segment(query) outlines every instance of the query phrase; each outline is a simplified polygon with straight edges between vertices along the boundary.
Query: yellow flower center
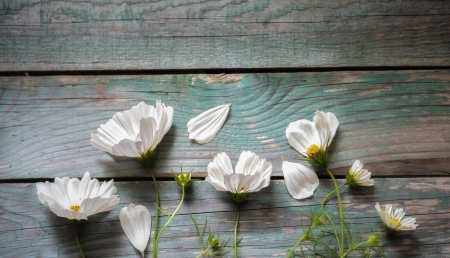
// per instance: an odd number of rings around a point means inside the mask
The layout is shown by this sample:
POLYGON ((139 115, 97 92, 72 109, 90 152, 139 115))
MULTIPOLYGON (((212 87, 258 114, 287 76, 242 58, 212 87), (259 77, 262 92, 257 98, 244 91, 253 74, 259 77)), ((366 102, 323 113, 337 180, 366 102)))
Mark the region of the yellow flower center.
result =
POLYGON ((389 221, 395 224, 397 226, 394 228, 397 228, 401 226, 402 225, 400 221, 391 217, 390 217, 389 221))
POLYGON ((70 209, 78 213, 80 208, 80 206, 78 205, 72 205, 71 204, 70 209))
POLYGON ((240 188, 240 192, 241 191, 245 190, 245 186, 244 185, 240 188))
POLYGON ((321 149, 320 147, 314 144, 313 144, 306 150, 307 158, 310 158, 316 155, 321 149))

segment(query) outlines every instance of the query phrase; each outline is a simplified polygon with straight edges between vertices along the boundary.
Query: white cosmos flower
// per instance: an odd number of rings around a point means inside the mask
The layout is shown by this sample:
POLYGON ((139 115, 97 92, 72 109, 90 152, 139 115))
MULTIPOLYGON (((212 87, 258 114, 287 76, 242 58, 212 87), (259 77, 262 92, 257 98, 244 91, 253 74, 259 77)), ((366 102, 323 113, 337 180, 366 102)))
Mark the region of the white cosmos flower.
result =
POLYGON ((347 183, 351 185, 358 186, 371 186, 375 183, 374 182, 371 178, 370 180, 371 174, 367 169, 363 169, 363 163, 362 163, 358 160, 356 160, 346 175, 347 183))
POLYGON ((189 135, 189 139, 193 139, 201 144, 205 144, 211 141, 216 135, 221 128, 225 121, 229 112, 229 108, 231 104, 226 104, 224 105, 218 106, 208 110, 202 113, 196 117, 191 119, 187 124, 189 135))
POLYGON ((65 217, 72 220, 79 220, 83 219, 87 220, 88 216, 101 212, 112 210, 118 205, 120 200, 116 194, 117 190, 113 185, 113 179, 108 182, 104 182, 100 185, 97 179, 91 179, 90 174, 86 172, 80 182, 79 178, 71 178, 67 177, 61 178, 56 177, 54 183, 47 182, 43 183, 39 182, 36 185, 38 197, 40 201, 51 209, 57 216, 65 217))
POLYGON ((150 106, 142 102, 128 110, 121 112, 117 112, 106 124, 102 124, 97 130, 98 134, 91 134, 91 144, 95 147, 116 156, 124 156, 136 158, 142 157, 147 159, 150 163, 153 159, 154 151, 171 126, 173 121, 173 108, 169 106, 167 107, 157 99, 156 107, 150 106))
POLYGON ((313 195, 314 190, 318 187, 319 183, 319 179, 316 173, 311 169, 301 164, 284 161, 282 165, 282 169, 286 184, 288 190, 292 197, 296 199, 302 199, 307 198, 313 195))
POLYGON ((398 209, 392 210, 392 205, 390 204, 386 205, 386 209, 383 211, 377 201, 375 207, 378 213, 382 220, 384 226, 389 230, 393 230, 397 231, 404 230, 415 230, 418 225, 414 223, 416 223, 416 219, 412 217, 404 217, 405 213, 402 208, 398 209))
POLYGON ((207 167, 208 175, 205 180, 213 185, 218 191, 227 191, 232 192, 233 200, 239 203, 244 201, 248 198, 248 194, 252 192, 256 192, 269 185, 272 171, 272 164, 264 159, 262 159, 254 153, 247 151, 240 153, 240 157, 234 172, 232 168, 231 161, 226 153, 219 153, 207 167))
POLYGON ((132 202, 128 207, 123 207, 119 214, 119 217, 122 228, 132 245, 137 249, 141 251, 142 257, 144 257, 144 250, 145 250, 150 237, 151 221, 150 214, 148 210, 144 206, 140 205, 135 206, 132 202))
POLYGON ((320 157, 319 153, 323 156, 328 147, 335 135, 339 123, 336 117, 333 113, 329 112, 316 111, 312 122, 307 120, 300 120, 293 122, 291 122, 286 130, 286 136, 289 143, 292 147, 311 161, 317 161, 312 165, 321 166, 326 165, 327 157, 320 157))

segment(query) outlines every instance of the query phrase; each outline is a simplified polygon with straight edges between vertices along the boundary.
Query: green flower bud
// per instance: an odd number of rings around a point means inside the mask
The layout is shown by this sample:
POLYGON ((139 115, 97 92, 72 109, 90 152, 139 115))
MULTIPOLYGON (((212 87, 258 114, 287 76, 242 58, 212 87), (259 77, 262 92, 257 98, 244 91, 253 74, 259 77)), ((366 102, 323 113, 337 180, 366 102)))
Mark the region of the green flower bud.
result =
POLYGON ((321 216, 320 212, 319 214, 315 214, 313 217, 312 224, 314 225, 318 225, 316 226, 324 225, 325 223, 325 219, 321 216))
POLYGON ((376 233, 372 233, 369 237, 367 241, 371 246, 375 246, 379 243, 379 239, 377 234, 376 233))
POLYGON ((179 176, 178 174, 177 176, 172 170, 172 172, 177 183, 180 187, 186 187, 190 186, 193 182, 194 181, 191 177, 192 170, 188 173, 183 173, 182 168, 183 167, 181 167, 179 176))
POLYGON ((212 236, 208 239, 209 241, 209 243, 211 247, 218 247, 220 244, 220 237, 217 237, 217 238, 213 236, 212 236))

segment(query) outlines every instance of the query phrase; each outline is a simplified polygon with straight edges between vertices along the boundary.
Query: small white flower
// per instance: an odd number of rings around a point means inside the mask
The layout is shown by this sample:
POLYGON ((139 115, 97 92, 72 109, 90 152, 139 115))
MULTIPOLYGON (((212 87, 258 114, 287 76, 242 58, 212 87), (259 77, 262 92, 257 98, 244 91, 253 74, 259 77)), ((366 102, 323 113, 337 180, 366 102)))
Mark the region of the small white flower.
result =
POLYGON ((382 220, 384 226, 389 230, 396 230, 394 231, 401 230, 415 230, 418 225, 419 224, 414 224, 416 223, 416 219, 412 217, 404 217, 405 213, 402 208, 398 209, 392 210, 392 205, 390 204, 386 205, 386 210, 384 211, 381 209, 379 203, 377 202, 375 206, 376 209, 378 213, 382 220))
POLYGON ((144 157, 150 162, 154 157, 154 151, 164 136, 172 125, 173 117, 173 108, 165 106, 161 101, 157 100, 156 107, 150 106, 142 102, 128 110, 116 113, 106 124, 102 124, 98 130, 98 134, 91 134, 91 144, 95 147, 116 156, 124 156, 136 158, 144 157))
POLYGON ((371 186, 375 183, 374 182, 371 178, 370 180, 371 174, 367 169, 363 169, 363 163, 362 163, 358 160, 356 160, 350 169, 347 173, 346 178, 347 179, 347 183, 351 185, 366 186, 371 186))
POLYGON ((317 175, 314 171, 307 167, 301 164, 297 163, 293 163, 284 161, 282 165, 282 169, 286 184, 288 190, 292 197, 296 199, 302 199, 307 198, 313 195, 314 190, 318 187, 319 183, 319 179, 317 175))
POLYGON ((144 256, 144 250, 145 250, 150 237, 151 221, 150 214, 148 210, 144 206, 140 205, 135 206, 132 202, 128 207, 123 207, 119 214, 119 217, 122 228, 132 245, 137 249, 141 251, 143 258, 144 256))
POLYGON ((300 120, 293 122, 291 122, 286 130, 286 136, 289 143, 292 147, 311 161, 317 161, 312 165, 322 166, 326 164, 327 158, 325 152, 335 135, 339 123, 334 114, 329 112, 316 111, 312 122, 307 120, 300 120))
POLYGON ((226 153, 219 153, 208 166, 208 176, 205 180, 213 185, 218 191, 228 191, 236 195, 233 195, 233 200, 239 203, 245 201, 247 198, 249 193, 256 192, 270 184, 270 176, 272 172, 272 164, 264 159, 262 159, 254 153, 246 151, 241 153, 241 154, 234 173, 233 171, 230 159, 226 153))
POLYGON ((86 172, 80 182, 79 178, 67 178, 69 177, 60 178, 56 177, 54 183, 50 183, 47 181, 44 183, 36 183, 38 197, 42 203, 49 207, 57 216, 64 217, 73 220, 79 220, 83 219, 87 220, 88 216, 101 212, 112 210, 118 205, 120 200, 116 194, 117 190, 113 185, 113 179, 108 182, 104 182, 100 185, 97 179, 91 179, 90 174, 86 172))
POLYGON ((191 119, 187 124, 189 135, 189 139, 193 139, 201 144, 205 144, 211 141, 216 135, 221 128, 225 121, 229 112, 230 103, 225 105, 217 106, 202 113, 196 117, 191 119))

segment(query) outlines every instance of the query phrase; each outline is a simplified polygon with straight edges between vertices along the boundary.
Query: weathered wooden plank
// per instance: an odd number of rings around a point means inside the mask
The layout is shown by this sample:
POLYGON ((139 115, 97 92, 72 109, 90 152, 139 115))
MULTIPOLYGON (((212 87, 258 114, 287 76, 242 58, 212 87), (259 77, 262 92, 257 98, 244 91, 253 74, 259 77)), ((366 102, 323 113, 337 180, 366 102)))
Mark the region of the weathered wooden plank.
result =
POLYGON ((256 74, 214 75, 95 76, 7 77, 0 78, 0 130, 1 134, 0 179, 36 178, 50 178, 63 175, 70 176, 80 176, 85 171, 90 171, 100 177, 149 177, 149 173, 132 159, 112 156, 91 146, 90 135, 116 112, 128 109, 142 100, 154 105, 156 98, 175 108, 174 124, 158 148, 154 170, 162 176, 171 176, 171 169, 175 170, 181 165, 186 169, 193 169, 196 176, 204 176, 208 164, 218 152, 227 152, 235 164, 242 150, 254 151, 274 164, 274 175, 281 175, 281 164, 284 160, 293 162, 302 160, 301 155, 288 145, 284 132, 290 121, 301 119, 312 119, 314 111, 318 109, 335 113, 341 123, 331 149, 331 166, 337 174, 344 174, 355 159, 360 159, 375 176, 410 175, 448 175, 450 164, 450 93, 449 89, 450 75, 448 70, 432 71, 401 71, 256 74), (213 141, 204 146, 188 139, 186 125, 188 120, 205 110, 224 103, 232 103, 230 114, 224 126, 213 141))
POLYGON ((450 3, 446 1, 402 1, 398 0, 378 1, 345 0, 335 1, 297 1, 293 0, 261 1, 208 0, 204 1, 149 1, 145 0, 127 1, 120 0, 60 1, 9 0, 0 2, 0 48, 1 52, 0 71, 74 70, 169 69, 246 68, 385 66, 446 66, 450 64, 450 3))
MULTIPOLYGON (((442 257, 449 255, 448 241, 450 237, 450 218, 449 203, 450 178, 383 179, 376 179, 374 188, 343 190, 343 201, 353 228, 362 232, 383 231, 380 220, 374 206, 377 201, 382 205, 391 203, 396 207, 403 207, 410 216, 416 217, 419 226, 416 231, 401 233, 389 238, 385 244, 387 257, 409 257, 427 254, 442 257)), ((0 184, 0 234, 2 241, 0 252, 1 257, 21 257, 31 254, 48 257, 79 257, 78 250, 74 240, 72 224, 66 219, 58 217, 37 200, 35 184, 0 184)), ((273 181, 269 187, 251 196, 249 201, 242 206, 239 234, 243 238, 239 250, 240 257, 284 257, 288 249, 292 247, 302 234, 302 223, 307 223, 310 209, 318 208, 322 199, 333 187, 331 180, 321 180, 321 184, 312 198, 299 202, 292 199, 287 192, 284 181, 273 181)), ((190 211, 202 222, 206 216, 212 230, 225 238, 232 237, 237 206, 231 201, 228 193, 216 191, 209 183, 198 180, 188 192, 186 202, 161 239, 160 250, 162 257, 195 257, 198 252, 195 229, 188 215, 190 211)), ((122 257, 139 255, 129 243, 120 226, 118 215, 120 209, 131 202, 146 205, 154 215, 153 203, 154 199, 152 182, 126 182, 116 183, 121 202, 117 208, 108 213, 93 215, 80 229, 80 240, 87 257, 122 257)), ((180 197, 180 192, 175 182, 160 182, 163 208, 175 207, 180 197)), ((335 199, 330 201, 330 211, 334 211, 335 199)), ((150 257, 150 244, 145 257, 150 257)))

